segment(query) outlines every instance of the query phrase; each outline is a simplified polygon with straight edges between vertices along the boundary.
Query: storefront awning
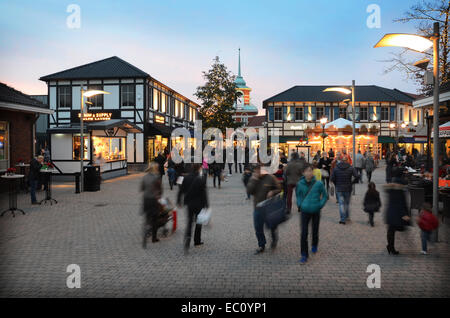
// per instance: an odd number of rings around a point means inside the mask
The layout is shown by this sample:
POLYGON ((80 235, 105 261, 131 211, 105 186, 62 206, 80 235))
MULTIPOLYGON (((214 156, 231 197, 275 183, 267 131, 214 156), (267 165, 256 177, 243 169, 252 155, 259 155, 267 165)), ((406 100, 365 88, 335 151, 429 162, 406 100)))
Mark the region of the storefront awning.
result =
POLYGON ((396 143, 395 139, 393 137, 387 136, 378 136, 378 143, 385 144, 392 143, 396 143))
POLYGON ((170 127, 160 124, 155 123, 153 124, 147 124, 147 136, 151 136, 160 135, 164 137, 170 137, 173 129, 170 127))
POLYGON ((122 119, 112 119, 110 120, 100 121, 96 122, 92 122, 88 124, 88 129, 91 130, 105 130, 113 128, 120 128, 128 132, 129 133, 141 133, 144 131, 139 127, 137 126, 133 123, 128 120, 122 119))
MULTIPOLYGON (((86 133, 93 130, 105 130, 113 128, 119 128, 124 130, 130 133, 142 133, 143 131, 142 129, 131 122, 127 120, 115 119, 111 119, 113 120, 108 120, 96 122, 86 123, 84 126, 84 132, 86 133)), ((64 126, 52 128, 47 129, 47 133, 55 133, 53 134, 60 133, 80 133, 80 125, 73 125, 71 126, 64 126)))

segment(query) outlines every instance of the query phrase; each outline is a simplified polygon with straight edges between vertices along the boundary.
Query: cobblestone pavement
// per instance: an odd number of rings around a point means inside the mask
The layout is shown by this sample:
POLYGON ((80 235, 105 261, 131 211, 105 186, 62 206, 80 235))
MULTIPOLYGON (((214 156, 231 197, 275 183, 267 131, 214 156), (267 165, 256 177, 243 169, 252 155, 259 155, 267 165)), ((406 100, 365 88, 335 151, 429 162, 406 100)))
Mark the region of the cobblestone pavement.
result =
MULTIPOLYGON (((389 256, 386 251, 386 230, 381 213, 376 215, 376 227, 370 228, 367 224, 367 216, 361 209, 361 203, 367 184, 358 185, 352 201, 352 224, 339 225, 338 210, 335 200, 330 199, 321 214, 319 252, 305 265, 299 265, 299 214, 294 211, 291 219, 279 228, 280 238, 278 249, 256 256, 252 254, 257 246, 252 222, 252 203, 246 200, 240 176, 235 174, 219 189, 212 188, 212 181, 208 180, 213 219, 211 225, 203 230, 204 246, 192 248, 188 256, 183 255, 182 245, 185 222, 185 211, 180 211, 178 232, 154 244, 150 243, 145 251, 141 246, 141 232, 142 218, 140 214, 141 196, 138 189, 142 173, 105 181, 100 192, 88 192, 76 195, 72 184, 56 184, 52 195, 58 200, 58 204, 51 206, 31 206, 26 195, 19 196, 19 204, 28 214, 14 217, 9 214, 0 219, 0 297, 268 297, 450 297, 450 256, 448 223, 440 226, 440 242, 430 246, 430 255, 420 255, 420 241, 418 228, 414 227, 406 232, 397 234, 396 248, 402 253, 397 256, 389 256), (65 285, 68 274, 65 270, 69 264, 78 264, 81 269, 81 289, 70 289, 65 285), (369 275, 366 271, 368 264, 378 264, 381 268, 381 289, 369 289, 365 283, 369 275)), ((379 189, 384 179, 384 168, 378 168, 373 175, 379 189)), ((176 193, 169 190, 165 179, 165 195, 174 200, 176 193)), ((3 196, 0 205, 3 209, 7 204, 7 198, 3 196)), ((45 192, 38 192, 41 199, 45 192)))

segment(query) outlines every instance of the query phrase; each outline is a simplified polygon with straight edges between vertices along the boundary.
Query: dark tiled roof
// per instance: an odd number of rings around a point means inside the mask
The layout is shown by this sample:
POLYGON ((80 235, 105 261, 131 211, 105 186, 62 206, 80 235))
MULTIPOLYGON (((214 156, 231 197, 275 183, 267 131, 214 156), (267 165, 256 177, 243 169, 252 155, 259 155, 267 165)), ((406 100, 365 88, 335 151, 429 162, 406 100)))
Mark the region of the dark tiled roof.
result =
POLYGON ((265 121, 266 117, 267 116, 253 116, 248 119, 248 124, 245 126, 250 127, 258 127, 263 126, 263 122, 265 121))
POLYGON ((39 78, 43 81, 56 80, 83 79, 128 78, 145 78, 150 76, 150 75, 116 56, 76 67, 39 78))
POLYGON ((48 108, 48 106, 35 99, 31 98, 30 96, 23 93, 13 88, 8 86, 5 84, 0 82, 0 101, 33 107, 48 108))
MULTIPOLYGON (((325 86, 295 86, 264 101, 262 106, 266 108, 268 102, 303 102, 301 101, 310 102, 340 102, 346 98, 350 98, 352 97, 336 92, 323 92, 326 88, 339 86, 340 88, 344 85, 329 85, 325 86)), ((400 102, 411 103, 415 99, 407 94, 395 89, 389 89, 374 85, 362 85, 356 86, 355 93, 355 98, 356 102, 360 101, 375 102, 400 102)))

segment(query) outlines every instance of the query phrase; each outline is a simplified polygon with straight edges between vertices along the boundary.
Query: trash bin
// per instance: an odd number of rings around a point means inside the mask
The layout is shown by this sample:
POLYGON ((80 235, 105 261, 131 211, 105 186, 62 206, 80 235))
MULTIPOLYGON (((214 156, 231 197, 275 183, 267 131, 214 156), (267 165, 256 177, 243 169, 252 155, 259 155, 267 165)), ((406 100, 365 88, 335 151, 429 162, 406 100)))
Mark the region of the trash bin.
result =
POLYGON ((100 180, 101 182, 100 173, 100 166, 95 166, 89 165, 84 167, 84 191, 99 191, 100 189, 100 180))

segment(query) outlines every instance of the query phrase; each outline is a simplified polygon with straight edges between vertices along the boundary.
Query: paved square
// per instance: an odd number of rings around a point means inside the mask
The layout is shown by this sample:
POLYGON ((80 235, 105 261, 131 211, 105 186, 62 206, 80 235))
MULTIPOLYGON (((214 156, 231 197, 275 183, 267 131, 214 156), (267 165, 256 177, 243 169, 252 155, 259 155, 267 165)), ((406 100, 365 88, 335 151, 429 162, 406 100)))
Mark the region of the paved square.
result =
MULTIPOLYGON (((376 228, 368 227, 366 214, 362 210, 362 197, 368 184, 357 185, 356 196, 352 197, 352 223, 344 226, 338 224, 338 209, 335 199, 331 197, 321 214, 319 252, 305 265, 299 265, 299 214, 293 210, 293 217, 279 228, 280 238, 278 249, 256 256, 252 254, 257 246, 252 222, 252 203, 246 200, 240 175, 233 174, 220 190, 212 188, 212 180, 208 179, 210 204, 213 211, 212 224, 203 231, 204 246, 192 248, 189 255, 184 256, 182 246, 185 223, 185 210, 179 212, 179 226, 177 232, 154 245, 150 241, 146 250, 141 247, 141 194, 138 190, 142 174, 134 174, 104 182, 101 191, 75 194, 73 184, 59 184, 54 187, 53 195, 60 203, 52 206, 32 206, 25 195, 19 196, 19 204, 28 214, 14 217, 8 214, 0 219, 0 297, 269 297, 450 297, 450 272, 449 221, 440 227, 440 242, 430 246, 430 255, 420 255, 419 229, 415 227, 396 236, 396 247, 402 254, 390 257, 386 251, 386 229, 380 212, 375 216, 376 228), (81 269, 81 289, 69 289, 66 285, 67 274, 66 269, 69 264, 78 264, 81 269), (369 275, 366 271, 368 264, 378 264, 381 268, 381 289, 370 289, 365 285, 369 275)), ((374 179, 379 190, 384 182, 384 167, 375 170, 374 179)), ((169 191, 165 176, 164 195, 175 201, 176 191, 169 191)), ((7 196, 1 196, 0 208, 8 205, 7 196)), ((44 192, 38 192, 38 199, 44 197, 44 192)))

